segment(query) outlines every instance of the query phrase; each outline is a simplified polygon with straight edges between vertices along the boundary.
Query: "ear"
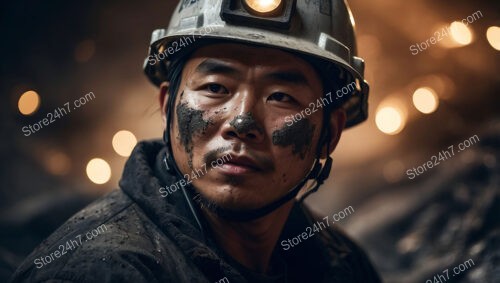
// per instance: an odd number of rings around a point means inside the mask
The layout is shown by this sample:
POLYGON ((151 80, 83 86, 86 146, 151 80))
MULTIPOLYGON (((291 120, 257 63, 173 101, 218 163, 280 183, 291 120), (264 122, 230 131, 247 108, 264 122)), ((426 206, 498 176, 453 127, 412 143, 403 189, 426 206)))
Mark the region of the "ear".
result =
POLYGON ((161 113, 163 125, 164 130, 166 127, 166 115, 168 104, 167 106, 168 98, 169 82, 162 82, 160 86, 159 98, 159 102, 161 109, 161 113))
POLYGON ((346 113, 343 108, 339 108, 335 110, 330 114, 329 128, 330 132, 329 141, 325 141, 329 143, 329 153, 325 144, 322 151, 321 158, 325 158, 333 152, 337 145, 340 139, 343 130, 345 126, 346 118, 346 113))

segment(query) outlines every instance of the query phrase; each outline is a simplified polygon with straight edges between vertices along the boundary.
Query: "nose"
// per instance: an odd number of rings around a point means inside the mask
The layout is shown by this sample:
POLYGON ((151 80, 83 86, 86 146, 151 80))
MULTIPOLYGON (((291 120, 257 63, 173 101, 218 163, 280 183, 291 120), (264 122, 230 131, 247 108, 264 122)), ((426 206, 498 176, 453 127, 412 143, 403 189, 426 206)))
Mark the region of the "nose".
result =
POLYGON ((236 138, 243 141, 257 143, 264 139, 264 131, 260 124, 255 120, 251 112, 248 112, 243 114, 235 116, 225 127, 223 131, 223 138, 228 139, 236 138))

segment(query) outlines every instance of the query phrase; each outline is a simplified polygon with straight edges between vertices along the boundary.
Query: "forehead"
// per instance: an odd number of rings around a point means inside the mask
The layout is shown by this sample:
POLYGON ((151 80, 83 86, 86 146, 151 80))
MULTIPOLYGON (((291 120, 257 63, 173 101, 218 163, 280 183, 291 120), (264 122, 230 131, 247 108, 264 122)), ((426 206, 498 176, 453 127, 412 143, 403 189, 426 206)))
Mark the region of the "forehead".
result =
POLYGON ((302 73, 309 81, 314 83, 321 82, 319 77, 316 71, 310 63, 296 55, 279 49, 232 43, 218 43, 202 47, 196 50, 188 60, 185 67, 195 70, 199 65, 208 59, 214 59, 231 65, 232 67, 243 70, 252 68, 257 69, 263 69, 271 71, 282 70, 287 70, 302 73))

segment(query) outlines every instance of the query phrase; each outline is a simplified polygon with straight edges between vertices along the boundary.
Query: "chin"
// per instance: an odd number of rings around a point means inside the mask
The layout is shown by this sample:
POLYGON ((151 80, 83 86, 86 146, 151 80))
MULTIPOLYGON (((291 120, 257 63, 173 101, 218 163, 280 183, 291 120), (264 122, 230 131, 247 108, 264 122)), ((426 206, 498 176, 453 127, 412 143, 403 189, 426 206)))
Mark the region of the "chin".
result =
POLYGON ((260 198, 255 198, 255 196, 262 196, 262 192, 257 192, 245 186, 236 186, 232 184, 226 184, 224 185, 216 185, 208 186, 209 190, 201 189, 196 188, 196 194, 193 199, 203 206, 219 207, 223 209, 234 210, 236 211, 248 209, 254 209, 259 208, 273 200, 267 200, 260 198))

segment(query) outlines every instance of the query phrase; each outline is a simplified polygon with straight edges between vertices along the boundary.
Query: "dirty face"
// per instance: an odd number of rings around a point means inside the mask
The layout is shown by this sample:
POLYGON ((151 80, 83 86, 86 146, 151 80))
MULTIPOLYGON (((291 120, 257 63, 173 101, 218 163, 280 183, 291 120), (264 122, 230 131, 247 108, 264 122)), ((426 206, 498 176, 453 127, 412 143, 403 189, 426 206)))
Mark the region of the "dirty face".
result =
POLYGON ((198 49, 190 58, 184 67, 174 109, 171 131, 173 153, 176 163, 183 174, 189 174, 197 191, 204 200, 226 209, 252 209, 259 208, 280 198, 303 178, 308 172, 313 164, 322 125, 322 110, 317 111, 296 122, 290 123, 290 116, 302 111, 322 96, 322 85, 318 75, 310 64, 300 58, 286 52, 274 49, 236 44, 215 44, 198 49))

